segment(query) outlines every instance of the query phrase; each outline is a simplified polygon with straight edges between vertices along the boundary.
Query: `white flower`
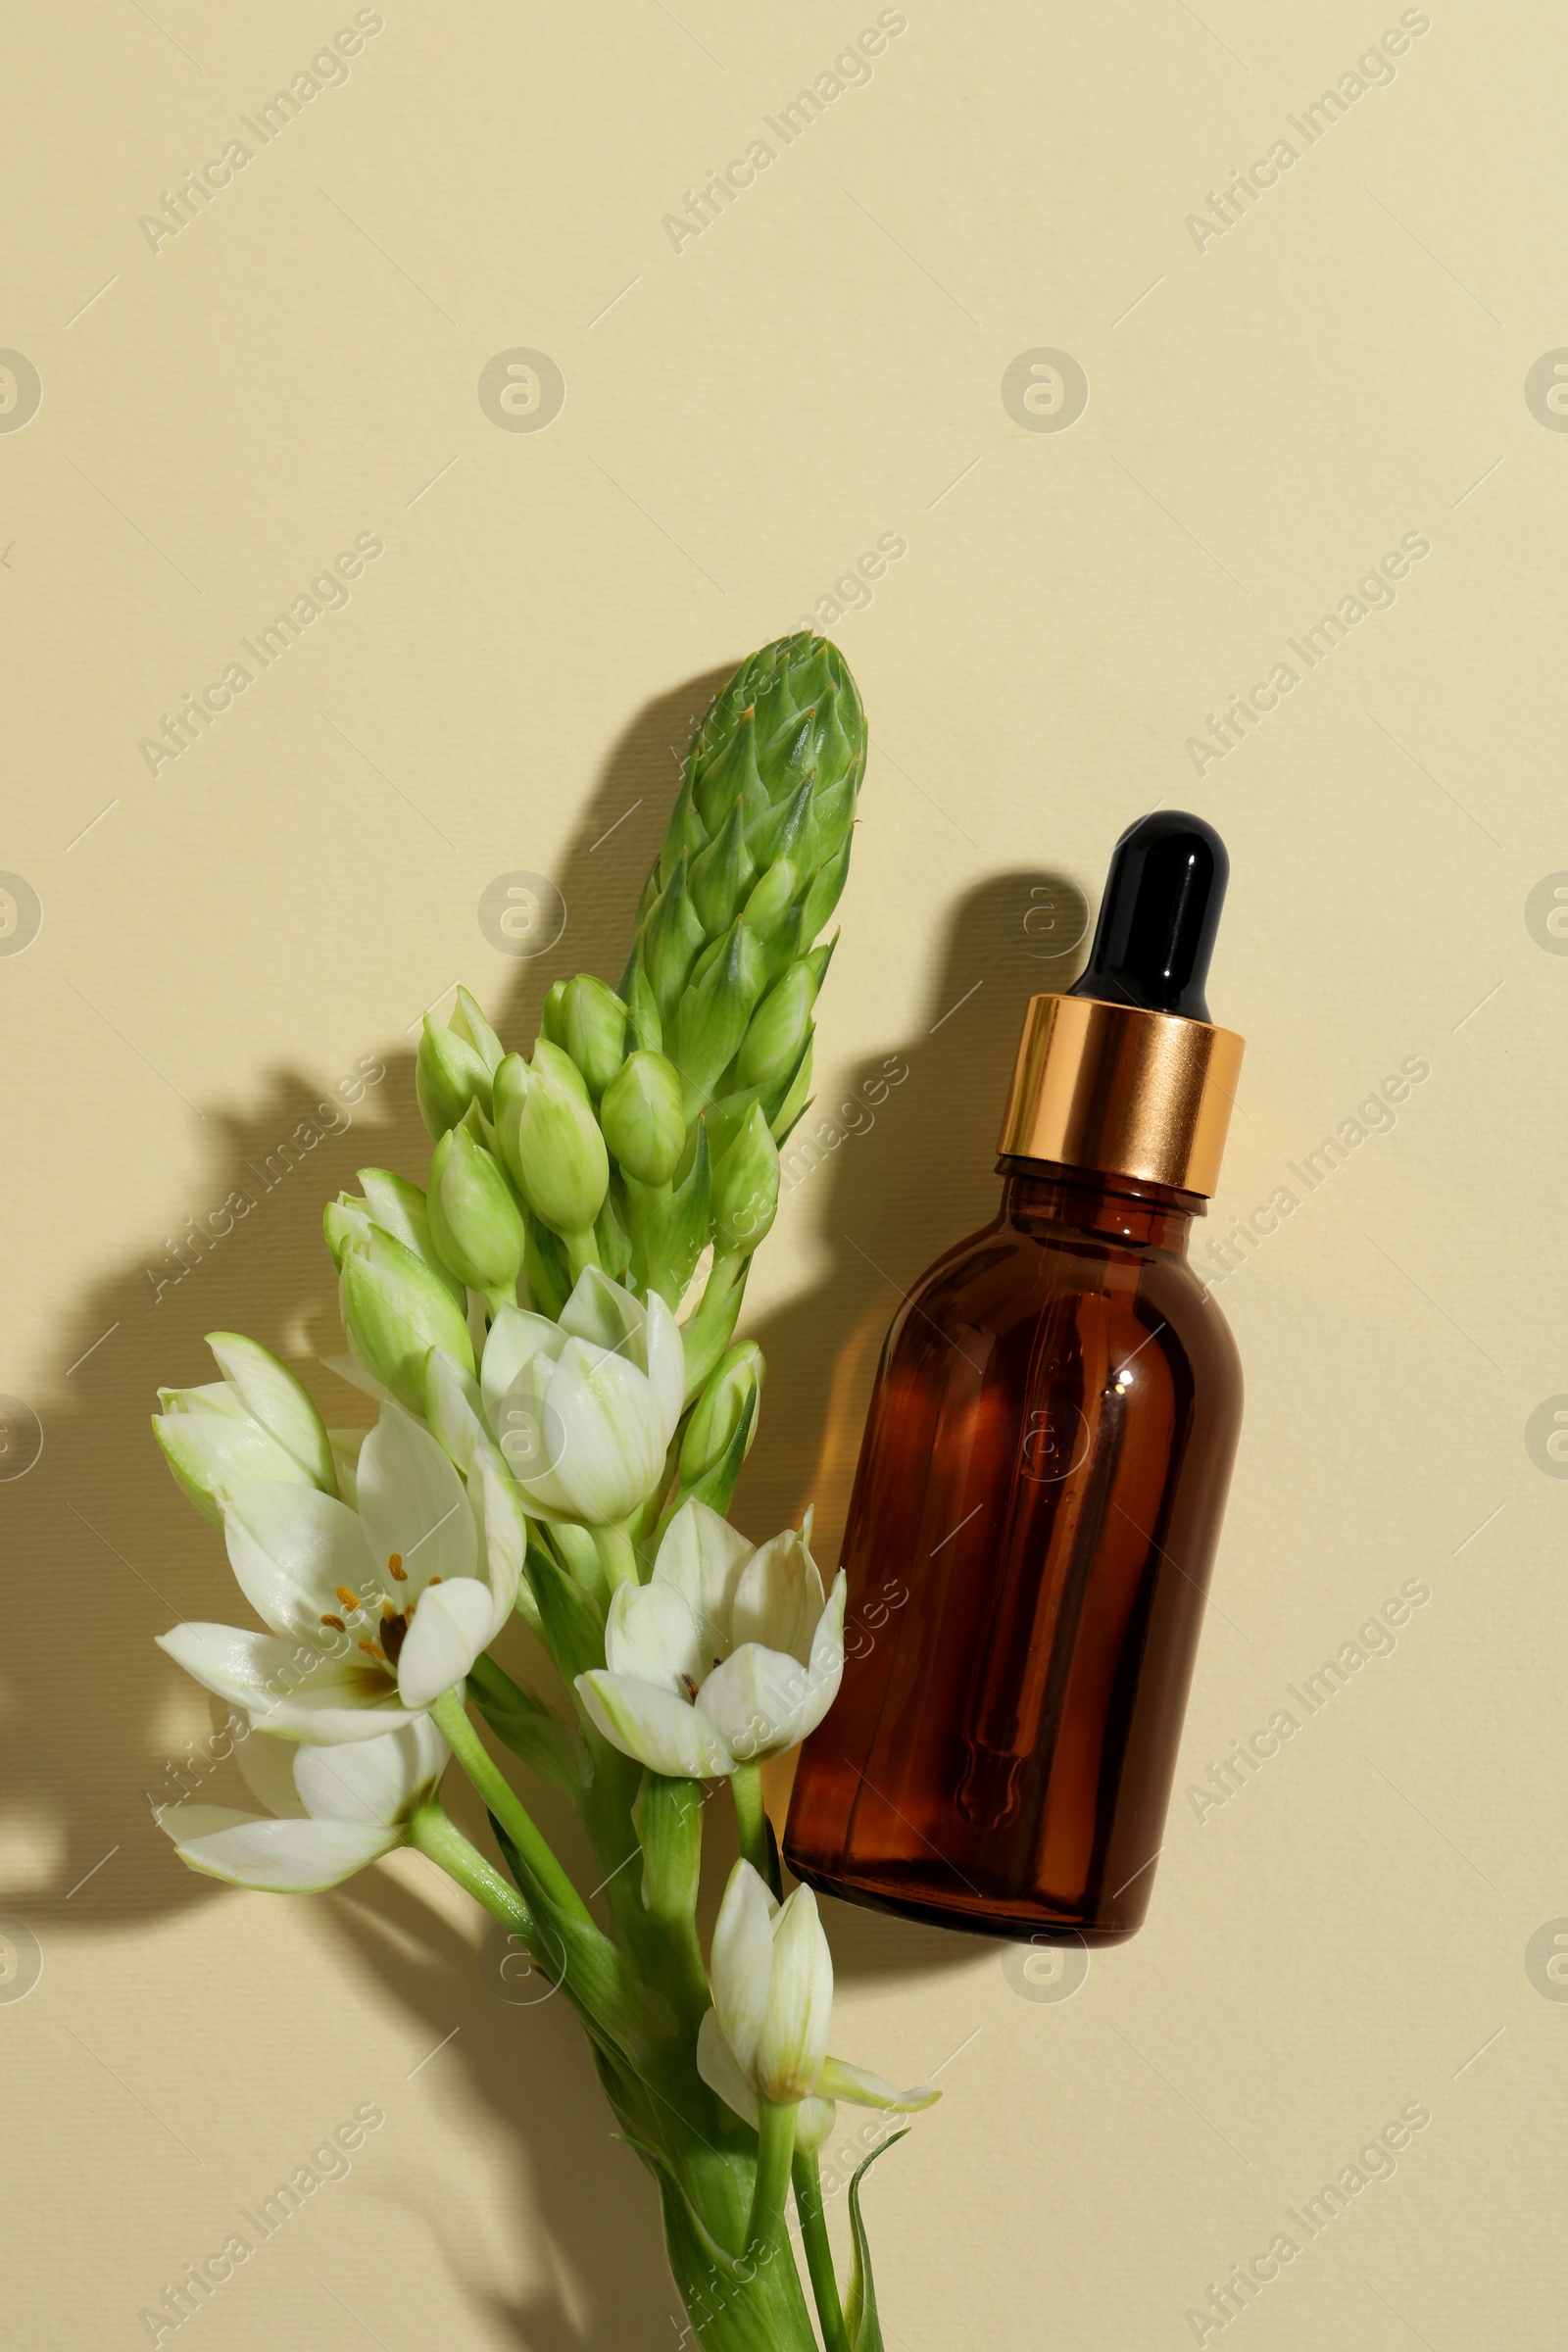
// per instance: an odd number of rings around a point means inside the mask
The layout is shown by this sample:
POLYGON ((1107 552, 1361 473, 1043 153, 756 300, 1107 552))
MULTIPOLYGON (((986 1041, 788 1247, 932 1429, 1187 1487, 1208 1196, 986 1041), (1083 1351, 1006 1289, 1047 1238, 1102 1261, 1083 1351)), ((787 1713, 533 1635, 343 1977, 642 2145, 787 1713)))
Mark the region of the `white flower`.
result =
POLYGON ((755 1869, 742 1859, 731 1875, 714 1932, 711 1955, 712 2004, 699 2030, 697 2063, 705 2081, 730 2108, 756 2127, 760 2120, 759 2099, 797 2106, 796 2144, 804 2153, 816 2149, 831 2132, 838 2098, 859 2106, 911 2111, 932 2105, 940 2094, 922 2086, 901 2092, 880 2078, 826 2055, 834 1986, 831 1957, 810 1888, 801 1886, 780 1906, 755 1869))
POLYGON ((846 1578, 841 1570, 828 1599, 808 1544, 808 1529, 785 1532, 756 1549, 710 1507, 693 1497, 675 1514, 660 1546, 649 1585, 620 1584, 612 1600, 606 1631, 607 1668, 578 1676, 575 1688, 596 1728, 616 1747, 666 1777, 714 1778, 786 1751, 819 1723, 837 1695, 843 1670, 846 1578))
POLYGON ((684 1400, 684 1349, 678 1326, 663 1299, 652 1293, 646 1306, 595 1266, 581 1274, 559 1321, 509 1304, 501 1305, 488 1332, 477 1383, 443 1350, 432 1349, 425 1366, 426 1405, 432 1428, 460 1465, 483 1438, 493 1437, 535 1517, 603 1527, 622 1520, 659 1486, 684 1400))
POLYGON ((217 1624, 184 1623, 159 1639, 162 1647, 208 1689, 242 1707, 273 1734, 312 1743, 368 1740, 407 1724, 464 1677, 506 1621, 515 1603, 526 1537, 520 1502, 493 1447, 476 1448, 466 1488, 433 1437, 390 1400, 361 1449, 355 1478, 356 1508, 310 1486, 267 1480, 233 1484, 220 1496, 229 1560, 244 1594, 270 1631, 263 1634, 217 1624))
POLYGON ((163 1810, 159 1822, 191 1869, 235 1885, 280 1891, 310 1891, 331 1886, 407 1841, 410 1817, 438 1784, 449 1754, 445 1740, 428 1717, 420 1715, 395 1731, 344 1747, 300 1746, 254 1732, 237 1750, 244 1778, 272 1817, 186 1801, 163 1810))

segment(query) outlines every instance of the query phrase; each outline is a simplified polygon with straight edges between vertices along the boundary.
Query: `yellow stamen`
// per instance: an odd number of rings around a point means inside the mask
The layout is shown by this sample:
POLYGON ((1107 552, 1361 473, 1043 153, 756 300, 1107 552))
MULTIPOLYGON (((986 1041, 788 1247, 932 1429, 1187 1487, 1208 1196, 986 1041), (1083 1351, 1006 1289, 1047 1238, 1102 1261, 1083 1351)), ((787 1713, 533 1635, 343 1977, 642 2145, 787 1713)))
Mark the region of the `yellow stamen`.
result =
POLYGON ((319 1621, 324 1625, 337 1631, 346 1633, 347 1628, 343 1620, 334 1614, 323 1613, 319 1621))
POLYGON ((336 1596, 346 1609, 353 1613, 359 1611, 363 1605, 359 1597, 349 1589, 341 1586, 335 1588, 336 1596))
POLYGON ((407 1573, 402 1563, 402 1555, 397 1552, 391 1552, 388 1558, 388 1566, 391 1576, 398 1581, 407 1581, 407 1573))
POLYGON ((385 1653, 379 1644, 368 1640, 360 1642, 359 1645, 363 1651, 381 1662, 385 1662, 385 1653))

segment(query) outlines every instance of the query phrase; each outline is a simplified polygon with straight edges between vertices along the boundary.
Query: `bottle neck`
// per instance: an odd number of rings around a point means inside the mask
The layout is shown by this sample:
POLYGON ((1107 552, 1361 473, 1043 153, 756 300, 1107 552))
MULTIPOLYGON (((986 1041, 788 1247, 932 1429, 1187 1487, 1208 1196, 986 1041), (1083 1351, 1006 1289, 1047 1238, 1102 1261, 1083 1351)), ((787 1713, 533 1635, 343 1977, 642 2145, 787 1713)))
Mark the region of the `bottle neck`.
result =
POLYGON ((1004 1155, 997 1163, 1004 1180, 1003 1216, 1010 1222, 1025 1228, 1044 1225, 1167 1250, 1185 1258, 1193 1217, 1205 1214, 1206 1202, 1201 1196, 1115 1174, 1004 1155))

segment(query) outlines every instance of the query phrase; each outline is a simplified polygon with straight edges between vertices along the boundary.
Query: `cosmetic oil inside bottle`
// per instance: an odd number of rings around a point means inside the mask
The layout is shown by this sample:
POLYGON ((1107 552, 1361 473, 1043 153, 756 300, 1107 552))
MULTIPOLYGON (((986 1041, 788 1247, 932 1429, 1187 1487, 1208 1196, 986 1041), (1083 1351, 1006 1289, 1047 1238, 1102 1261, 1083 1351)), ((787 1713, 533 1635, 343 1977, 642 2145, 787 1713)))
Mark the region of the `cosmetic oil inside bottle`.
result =
POLYGON ((798 1877, 842 1898, 937 1924, 1022 1940, 1114 1942, 1137 1931, 1150 1900, 1196 1648, 1241 1420, 1242 1376, 1231 1333, 1187 1260, 1189 1229, 1215 1188, 1244 1045, 1210 1021, 1204 984, 1229 870, 1223 842, 1200 818, 1164 810, 1134 824, 1116 844, 1087 970, 1070 991, 1030 1001, 1001 1136, 1002 1201, 992 1222, 939 1258, 905 1299, 886 1341, 865 1429, 845 1542, 851 1634, 841 1695, 803 1752, 783 1850, 798 1877))

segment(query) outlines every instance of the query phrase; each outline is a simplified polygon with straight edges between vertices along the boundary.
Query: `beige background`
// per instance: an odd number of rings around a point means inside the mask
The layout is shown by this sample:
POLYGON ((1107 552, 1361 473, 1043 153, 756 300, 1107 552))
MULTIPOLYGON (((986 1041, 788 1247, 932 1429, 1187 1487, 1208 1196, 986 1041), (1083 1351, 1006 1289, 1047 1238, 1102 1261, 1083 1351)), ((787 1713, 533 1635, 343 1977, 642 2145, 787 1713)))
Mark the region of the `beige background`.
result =
POLYGON ((1259 2297, 1249 2340, 1273 2352, 1559 2344, 1567 2008, 1530 1938, 1565 1914, 1562 1470, 1526 1423, 1568 1384, 1562 1342, 1563 946, 1526 901, 1564 868, 1561 563, 1568 443, 1524 398, 1529 368, 1564 342, 1564 26, 1546 7, 1432 4, 1429 28, 1314 146, 1287 125, 1401 17, 1390 5, 908 5, 906 30, 712 226, 676 252, 661 221, 877 17, 869 4, 407 8, 178 235, 152 251, 137 221, 317 54, 353 10, 99 0, 22 30, 0 176, 11 234, 0 340, 37 368, 43 406, 0 444, 7 868, 38 893, 42 932, 0 963, 10 1183, 2 1388, 42 1424, 42 1459, 0 1493, 5 1564, 3 1893, 13 1994, 36 1937, 42 1980, 3 2005, 8 2318, 18 2341, 100 2352, 148 2340, 137 2314, 363 2102, 387 2123, 185 2331, 210 2346, 638 2352, 675 2341, 649 2187, 608 2122, 564 2005, 508 2007, 480 1977, 480 1923, 410 1857, 318 1899, 246 1897, 186 1877, 147 1814, 207 1706, 151 1644, 174 1617, 227 1612, 220 1547, 176 1496, 145 1431, 157 1382, 204 1378, 203 1331, 238 1324, 304 1363, 334 1328, 318 1207, 368 1160, 423 1173, 409 1061, 418 1013, 462 978, 523 1045, 545 985, 579 966, 614 975, 688 727, 718 674, 816 603, 882 533, 908 546, 836 634, 863 685, 875 745, 817 1064, 825 1111, 895 1054, 909 1077, 787 1202, 748 1309, 773 1374, 740 1515, 760 1537, 812 1494, 836 1543, 874 1349, 898 1290, 991 1205, 990 1147, 1024 996, 1067 975, 1028 891, 1046 876, 1095 897, 1115 832, 1153 802, 1196 808, 1225 830, 1235 872, 1211 1001, 1250 1046, 1213 1233, 1254 1210, 1406 1055, 1432 1075, 1220 1292, 1248 1365, 1250 1412, 1150 1926, 1060 2002, 986 1946, 836 1913, 843 2051, 948 2092, 867 2192, 891 2347, 1154 2348, 1196 2340, 1187 2313, 1411 2101, 1432 2124, 1259 2297), (385 543, 352 592, 155 781, 137 744, 363 532, 385 543), (1246 742, 1197 775, 1186 743, 1410 532, 1432 551, 1246 742), (1410 1578, 1432 1598, 1254 1780, 1201 1821, 1184 1793, 1410 1578), (475 914, 488 885, 525 868, 564 894, 566 936, 533 961, 499 953, 475 914), (501 431, 475 396, 486 363, 516 346, 549 354, 568 391, 547 431, 501 431), (1076 358, 1092 398, 1069 431, 1026 430, 1000 393, 1010 363, 1043 346, 1076 358), (386 1078, 270 1192, 250 1175, 364 1056, 386 1078), (1300 161, 1201 252, 1186 218, 1282 136, 1300 161), (166 1248, 246 1184, 258 1204, 176 1287, 166 1248))

